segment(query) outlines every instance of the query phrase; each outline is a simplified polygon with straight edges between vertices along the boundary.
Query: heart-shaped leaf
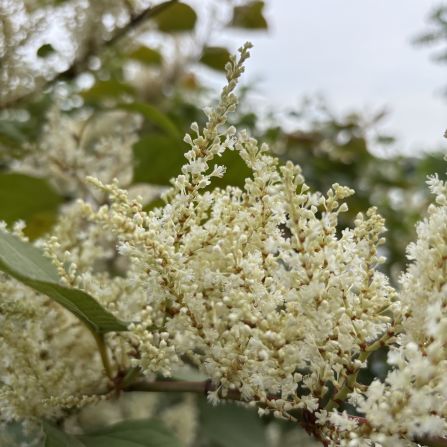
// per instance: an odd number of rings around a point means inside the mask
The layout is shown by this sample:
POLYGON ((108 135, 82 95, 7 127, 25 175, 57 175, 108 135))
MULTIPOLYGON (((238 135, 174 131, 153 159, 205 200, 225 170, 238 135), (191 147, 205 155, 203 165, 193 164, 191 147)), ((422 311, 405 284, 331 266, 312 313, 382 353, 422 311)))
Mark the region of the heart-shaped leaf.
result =
POLYGON ((163 32, 170 33, 193 31, 197 20, 197 14, 192 7, 182 2, 176 2, 164 10, 155 17, 154 20, 157 24, 159 30, 163 32))
POLYGON ((225 71, 225 64, 229 61, 230 53, 226 48, 222 47, 215 47, 212 46, 204 48, 200 60, 201 63, 209 67, 219 71, 225 71))
POLYGON ((268 24, 263 14, 263 10, 265 5, 263 1, 253 1, 244 5, 234 7, 233 12, 233 17, 230 26, 239 28, 250 29, 268 29, 268 24))

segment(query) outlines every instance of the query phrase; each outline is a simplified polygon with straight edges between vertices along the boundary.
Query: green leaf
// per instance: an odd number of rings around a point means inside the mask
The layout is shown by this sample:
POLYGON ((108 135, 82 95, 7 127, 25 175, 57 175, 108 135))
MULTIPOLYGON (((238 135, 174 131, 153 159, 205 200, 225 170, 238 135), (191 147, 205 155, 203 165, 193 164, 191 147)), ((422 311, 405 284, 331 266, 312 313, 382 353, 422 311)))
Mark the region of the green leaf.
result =
POLYGON ((35 247, 4 231, 0 231, 0 269, 33 289, 50 297, 79 318, 94 332, 103 333, 114 331, 123 331, 127 329, 126 325, 102 307, 96 300, 86 293, 77 289, 65 287, 59 284, 59 277, 56 269, 48 258, 44 257, 42 253, 35 247))
POLYGON ((109 80, 98 81, 90 88, 82 92, 81 95, 86 101, 91 102, 98 102, 108 98, 119 98, 125 95, 134 95, 134 89, 128 84, 112 79, 109 80))
POLYGON ((225 71, 225 65, 229 60, 230 53, 226 48, 222 47, 215 47, 209 46, 211 47, 205 47, 202 53, 200 60, 201 63, 209 67, 219 71, 225 71))
POLYGON ((72 435, 65 433, 54 426, 45 422, 43 425, 43 430, 46 436, 45 440, 44 447, 84 447, 83 444, 79 441, 72 435))
POLYGON ((3 446, 26 446, 33 445, 33 447, 42 447, 42 443, 35 444, 35 440, 39 435, 40 429, 36 427, 27 427, 27 430, 25 430, 23 424, 18 422, 11 422, 13 423, 2 424, 2 427, 0 437, 0 444, 3 446))
POLYGON ((169 135, 178 140, 181 140, 181 135, 176 125, 167 115, 162 112, 157 108, 147 103, 132 102, 134 103, 128 103, 118 104, 117 108, 128 111, 138 113, 142 115, 150 122, 156 125, 159 129, 164 131, 168 135, 169 135))
POLYGON ((47 437, 45 447, 183 447, 178 439, 173 435, 172 430, 169 430, 159 421, 152 419, 148 420, 134 420, 121 422, 85 435, 69 435, 48 424, 44 424, 44 431, 47 437))
POLYGON ((200 425, 206 437, 214 443, 222 447, 267 447, 268 445, 265 434, 265 430, 261 419, 257 414, 256 410, 244 408, 233 404, 223 404, 216 406, 212 406, 202 399, 199 406, 200 410, 200 425))
POLYGON ((20 128, 17 122, 2 120, 0 122, 0 144, 3 144, 7 146, 15 147, 19 147, 26 142, 26 136, 20 128))
POLYGON ((241 6, 235 6, 233 10, 233 17, 229 25, 233 27, 248 29, 268 29, 268 24, 263 14, 263 10, 265 5, 264 1, 253 1, 241 6))
POLYGON ((26 219, 26 226, 24 230, 24 234, 32 241, 36 239, 49 232, 53 226, 57 222, 58 216, 58 210, 44 210, 34 213, 33 215, 26 219))
MULTIPOLYGON (((140 182, 161 185, 170 185, 170 180, 181 172, 181 167, 185 164, 186 160, 184 154, 189 147, 179 139, 159 134, 148 134, 140 139, 133 147, 135 164, 133 181, 136 183, 140 182)), ((226 151, 221 158, 216 158, 211 164, 210 170, 215 164, 224 165, 227 169, 223 178, 217 178, 213 179, 211 187, 225 187, 228 185, 243 187, 246 179, 252 173, 236 151, 226 151)))
POLYGON ((38 48, 37 52, 37 56, 41 58, 45 58, 54 53, 55 51, 54 47, 50 44, 45 44, 38 48))
POLYGON ((8 225, 20 219, 25 221, 29 226, 30 233, 26 233, 32 237, 38 237, 50 228, 54 221, 54 217, 63 199, 48 183, 45 179, 38 178, 16 173, 0 173, 0 220, 4 220, 8 225), (40 226, 35 226, 38 215, 45 216, 45 221, 40 220, 40 226))
POLYGON ((158 51, 148 47, 144 46, 140 46, 128 54, 128 58, 136 60, 147 65, 160 65, 162 61, 162 56, 158 51))
POLYGON ((157 24, 160 31, 168 33, 184 32, 191 31, 194 29, 197 19, 197 15, 194 9, 190 6, 182 2, 171 4, 173 5, 164 10, 153 19, 157 24))
POLYGON ((222 165, 226 167, 226 172, 222 178, 214 178, 212 181, 212 185, 223 188, 229 185, 243 187, 245 183, 245 178, 252 176, 252 172, 247 166, 236 151, 227 150, 222 156, 223 157, 214 159, 212 165, 217 164, 222 165))
POLYGON ((144 182, 161 185, 170 185, 169 180, 174 177, 180 172, 180 168, 186 161, 183 155, 187 147, 181 140, 168 136, 160 134, 148 134, 142 138, 133 146, 135 163, 133 182, 144 182))

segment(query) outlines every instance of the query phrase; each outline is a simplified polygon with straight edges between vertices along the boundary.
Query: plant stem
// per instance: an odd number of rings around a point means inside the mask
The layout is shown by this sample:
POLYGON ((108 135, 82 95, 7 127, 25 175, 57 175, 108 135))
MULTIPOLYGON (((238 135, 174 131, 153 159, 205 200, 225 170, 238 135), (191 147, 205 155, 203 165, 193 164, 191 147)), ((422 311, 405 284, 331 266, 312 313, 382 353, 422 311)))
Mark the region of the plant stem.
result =
POLYGON ((110 380, 113 380, 113 373, 107 350, 107 347, 105 343, 104 336, 103 334, 99 334, 93 331, 91 331, 95 339, 101 358, 103 364, 104 370, 107 376, 110 380))
POLYGON ((139 367, 134 367, 130 369, 129 369, 125 375, 122 381, 122 389, 126 389, 126 388, 131 386, 137 378, 141 372, 139 367))

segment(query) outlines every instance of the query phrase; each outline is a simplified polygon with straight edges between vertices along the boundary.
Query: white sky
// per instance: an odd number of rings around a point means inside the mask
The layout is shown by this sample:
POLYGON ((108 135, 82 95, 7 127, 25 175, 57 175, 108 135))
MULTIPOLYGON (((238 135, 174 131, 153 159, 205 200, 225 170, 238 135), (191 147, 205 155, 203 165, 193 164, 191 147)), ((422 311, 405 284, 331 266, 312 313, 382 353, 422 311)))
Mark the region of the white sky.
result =
POLYGON ((269 0, 267 5, 266 13, 270 26, 268 33, 243 31, 233 32, 229 35, 227 31, 213 38, 213 43, 229 43, 232 48, 250 39, 255 45, 247 69, 247 79, 257 81, 259 95, 264 103, 275 106, 275 110, 282 111, 297 105, 302 97, 323 94, 334 109, 341 112, 347 112, 355 109, 370 112, 386 106, 390 113, 383 126, 398 138, 397 150, 410 154, 425 149, 440 147, 447 149, 447 141, 442 136, 447 126, 447 99, 440 98, 440 90, 447 85, 447 66, 435 64, 430 60, 431 48, 415 47, 410 41, 419 33, 427 29, 426 20, 429 10, 440 1, 428 0, 342 0, 269 0))

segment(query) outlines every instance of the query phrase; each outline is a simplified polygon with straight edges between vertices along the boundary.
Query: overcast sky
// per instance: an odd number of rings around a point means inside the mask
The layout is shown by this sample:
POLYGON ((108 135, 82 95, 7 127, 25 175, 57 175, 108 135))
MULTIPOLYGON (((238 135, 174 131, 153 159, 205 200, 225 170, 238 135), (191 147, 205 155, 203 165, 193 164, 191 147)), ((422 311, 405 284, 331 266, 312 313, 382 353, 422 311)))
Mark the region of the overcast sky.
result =
POLYGON ((230 38, 226 32, 214 37, 214 43, 232 43, 234 46, 250 39, 255 45, 247 70, 247 79, 258 80, 258 92, 265 103, 274 105, 276 110, 283 110, 297 105, 301 97, 322 93, 336 111, 360 110, 371 111, 387 106, 390 113, 383 127, 399 138, 398 149, 407 153, 432 147, 447 147, 442 135, 447 126, 447 99, 440 98, 440 90, 447 85, 447 66, 433 63, 430 59, 431 48, 415 47, 411 42, 414 36, 427 28, 427 16, 432 7, 440 2, 429 0, 345 0, 341 1, 327 0, 269 0, 267 4, 266 14, 270 25, 269 33, 249 32, 235 32, 230 38))

